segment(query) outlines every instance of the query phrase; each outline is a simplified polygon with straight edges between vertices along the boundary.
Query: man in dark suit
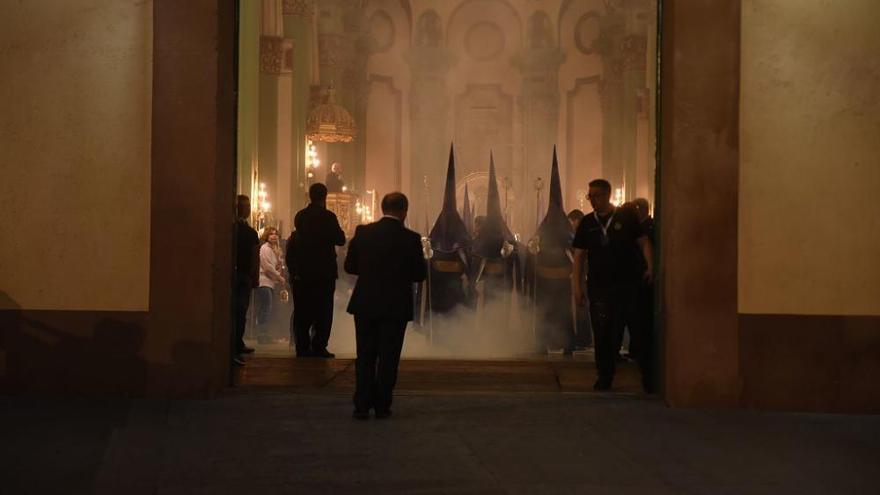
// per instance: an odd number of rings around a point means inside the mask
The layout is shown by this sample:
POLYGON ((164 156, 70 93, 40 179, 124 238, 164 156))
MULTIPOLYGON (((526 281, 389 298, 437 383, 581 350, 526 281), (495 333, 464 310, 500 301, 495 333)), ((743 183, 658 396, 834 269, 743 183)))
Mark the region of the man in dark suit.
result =
POLYGON ((257 232, 247 223, 251 213, 251 206, 249 197, 245 195, 238 195, 236 199, 237 220, 234 227, 234 233, 236 241, 235 278, 234 298, 235 302, 235 314, 232 356, 232 363, 237 366, 244 366, 243 354, 254 353, 254 349, 245 345, 244 336, 247 320, 247 316, 252 290, 258 285, 259 267, 259 242, 257 232))
POLYGON ((333 318, 333 301, 336 281, 338 277, 335 246, 345 245, 345 236, 334 213, 326 209, 327 188, 322 183, 314 183, 309 190, 310 204, 296 214, 294 220, 295 232, 288 247, 288 267, 291 272, 294 308, 293 319, 294 340, 298 357, 319 357, 332 358, 336 356, 327 350, 333 318), (314 326, 314 336, 309 335, 314 326))
POLYGON ((354 396, 354 418, 367 420, 370 408, 374 409, 377 418, 386 418, 391 415, 392 392, 396 382, 399 362, 407 323, 413 320, 413 284, 425 280, 426 266, 419 234, 406 228, 403 223, 407 215, 408 201, 404 193, 394 192, 384 196, 381 205, 384 216, 379 221, 358 227, 350 243, 344 265, 346 272, 358 276, 347 311, 355 316, 357 357, 356 366, 356 390, 354 396))

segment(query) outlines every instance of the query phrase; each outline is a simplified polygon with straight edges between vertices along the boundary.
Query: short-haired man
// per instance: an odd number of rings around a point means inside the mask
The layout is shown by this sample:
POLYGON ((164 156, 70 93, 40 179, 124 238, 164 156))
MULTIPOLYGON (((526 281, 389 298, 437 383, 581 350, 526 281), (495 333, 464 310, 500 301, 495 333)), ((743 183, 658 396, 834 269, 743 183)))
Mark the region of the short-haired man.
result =
POLYGON ((294 263, 288 265, 292 280, 294 311, 292 324, 297 357, 336 357, 327 350, 332 325, 335 284, 338 277, 335 246, 345 245, 345 236, 334 213, 326 208, 327 187, 320 183, 315 183, 309 189, 310 204, 295 215, 294 224, 296 231, 291 237, 292 243, 288 259, 294 263), (313 327, 314 335, 309 336, 313 327))
POLYGON ((386 418, 391 415, 392 392, 396 383, 398 367, 407 323, 414 318, 413 284, 425 280, 427 272, 420 235, 406 228, 403 223, 407 215, 408 203, 407 197, 398 191, 384 196, 381 204, 383 216, 379 221, 358 227, 350 243, 344 265, 346 272, 358 276, 348 307, 348 312, 354 315, 356 331, 356 388, 354 396, 354 419, 368 419, 370 408, 374 409, 377 418, 386 418))
MULTIPOLYGON (((577 304, 584 305, 584 292, 579 282, 583 277, 583 264, 586 259, 588 267, 587 286, 592 324, 595 341, 595 351, 598 379, 594 385, 594 390, 604 391, 611 388, 613 380, 617 355, 616 344, 627 320, 631 321, 639 285, 651 281, 653 274, 652 246, 649 238, 642 230, 635 211, 617 208, 611 202, 611 184, 603 179, 590 181, 588 198, 594 211, 582 219, 573 241, 574 252, 573 291, 577 304)), ((653 391, 653 376, 651 368, 642 367, 643 385, 647 393, 653 391)), ((640 335, 637 330, 630 335, 640 335)))

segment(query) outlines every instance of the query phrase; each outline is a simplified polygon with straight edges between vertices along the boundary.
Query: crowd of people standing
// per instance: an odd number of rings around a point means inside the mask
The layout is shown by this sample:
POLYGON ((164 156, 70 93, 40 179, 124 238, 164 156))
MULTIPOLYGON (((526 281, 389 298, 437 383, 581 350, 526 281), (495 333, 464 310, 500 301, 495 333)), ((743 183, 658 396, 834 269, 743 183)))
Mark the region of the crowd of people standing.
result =
MULTIPOLYGON (((568 350, 594 346, 598 379, 593 388, 597 390, 610 390, 626 328, 630 334, 630 353, 640 366, 645 391, 653 392, 652 290, 653 274, 652 240, 653 226, 647 201, 642 198, 620 206, 611 205, 611 184, 600 178, 589 183, 588 199, 594 211, 587 215, 577 209, 568 213, 566 227, 571 234, 568 249, 572 259, 570 291, 576 305, 572 330, 558 341, 568 350)), ((233 342, 233 364, 245 365, 245 357, 255 349, 245 345, 244 334, 252 291, 256 302, 256 332, 258 344, 269 342, 267 328, 274 300, 289 287, 293 302, 289 341, 298 357, 334 358, 327 348, 333 320, 334 295, 338 276, 336 247, 346 245, 345 235, 335 214, 326 208, 327 187, 317 182, 309 188, 310 204, 295 215, 293 231, 283 251, 277 229, 267 226, 260 237, 248 223, 250 212, 249 197, 241 195, 237 198, 235 293, 235 330, 233 342)), ((409 200, 401 193, 390 193, 382 199, 383 216, 379 221, 358 227, 347 248, 344 271, 358 277, 347 309, 354 317, 357 348, 355 418, 365 419, 373 408, 378 418, 390 415, 391 395, 396 379, 406 326, 414 318, 413 284, 424 280, 429 269, 421 236, 405 227, 409 200)))

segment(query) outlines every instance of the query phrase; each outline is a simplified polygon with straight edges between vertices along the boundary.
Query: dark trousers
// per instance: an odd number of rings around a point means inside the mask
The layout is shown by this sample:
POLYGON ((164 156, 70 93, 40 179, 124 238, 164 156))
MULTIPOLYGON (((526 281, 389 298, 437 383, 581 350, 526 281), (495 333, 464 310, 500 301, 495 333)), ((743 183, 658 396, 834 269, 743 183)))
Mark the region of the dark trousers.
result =
POLYGON ((236 282, 235 293, 235 314, 233 344, 233 354, 241 354, 245 348, 244 337, 247 320, 247 313, 249 308, 252 288, 252 283, 248 280, 240 280, 236 282))
POLYGON ((593 329, 596 362, 599 379, 610 384, 613 379, 616 361, 619 351, 619 344, 625 326, 629 328, 632 352, 639 365, 642 376, 643 385, 646 391, 653 391, 654 382, 653 369, 653 335, 651 321, 645 317, 646 298, 653 301, 651 289, 638 283, 599 288, 593 287, 589 288, 590 311, 593 329))
POLYGON ((572 308, 571 285, 569 279, 548 279, 538 278, 536 285, 538 293, 536 298, 538 334, 539 339, 538 352, 545 352, 548 347, 552 349, 562 349, 566 352, 572 352, 575 346, 574 321, 572 315, 572 308))
POLYGON ((354 407, 360 411, 368 411, 371 407, 378 411, 389 411, 391 406, 393 389, 397 380, 398 367, 407 323, 406 321, 389 319, 370 319, 355 315, 357 359, 356 364, 356 388, 354 396, 354 407))
POLYGON ((293 314, 292 318, 293 336, 295 342, 297 355, 304 355, 310 352, 319 352, 326 349, 329 340, 333 317, 333 310, 335 286, 335 279, 315 280, 294 279, 293 286, 293 314), (310 336, 310 331, 313 327, 314 331, 313 336, 310 336))
POLYGON ((653 318, 654 308, 653 284, 641 284, 637 290, 634 308, 634 314, 631 319, 633 323, 628 323, 631 338, 630 345, 630 353, 638 362, 642 375, 643 384, 646 391, 653 391, 654 385, 654 357, 655 353, 654 344, 653 318))
POLYGON ((595 357, 599 381, 609 383, 613 381, 616 361, 619 350, 619 343, 623 333, 624 327, 634 313, 636 298, 637 284, 622 284, 610 287, 592 287, 588 288, 591 320, 594 336, 595 357))
POLYGON ((272 312, 274 294, 272 287, 262 286, 254 290, 257 315, 256 319, 257 329, 257 335, 258 339, 263 340, 268 339, 268 325, 272 312))

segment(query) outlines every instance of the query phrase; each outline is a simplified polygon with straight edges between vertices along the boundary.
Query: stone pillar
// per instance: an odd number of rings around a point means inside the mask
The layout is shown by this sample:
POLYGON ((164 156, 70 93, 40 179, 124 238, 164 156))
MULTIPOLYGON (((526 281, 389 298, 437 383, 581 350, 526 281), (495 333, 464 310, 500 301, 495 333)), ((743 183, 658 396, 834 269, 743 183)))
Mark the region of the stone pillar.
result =
MULTIPOLYGON (((365 37, 362 32, 362 11, 358 3, 345 0, 324 0, 318 3, 318 40, 320 88, 313 89, 313 104, 319 102, 323 92, 332 85, 335 90, 336 103, 349 111, 360 129, 366 121, 367 94, 368 90, 366 67, 368 48, 365 37)), ((322 166, 318 171, 317 180, 323 182, 330 164, 335 161, 342 163, 345 181, 351 191, 363 194, 365 171, 365 141, 362 135, 357 135, 352 143, 327 143, 326 156, 322 157, 322 166)))
POLYGON ((286 233, 290 225, 291 211, 291 198, 289 186, 291 182, 291 109, 292 40, 279 36, 262 35, 260 39, 259 138, 259 168, 258 181, 266 184, 269 200, 272 206, 268 223, 282 227, 286 233))
POLYGON ((623 186, 624 180, 625 161, 623 148, 626 142, 625 135, 625 123, 623 106, 624 92, 623 62, 620 48, 624 34, 624 19, 618 11, 612 11, 600 18, 600 34, 596 44, 602 56, 603 73, 599 88, 601 101, 603 137, 602 177, 610 181, 614 188, 623 186))
POLYGON ((644 122, 646 115, 640 115, 639 104, 639 99, 645 92, 645 52, 647 47, 645 34, 628 34, 622 39, 621 54, 623 73, 623 98, 621 103, 623 136, 623 145, 622 149, 625 195, 627 201, 635 198, 639 179, 638 168, 639 130, 640 119, 644 122))
MULTIPOLYGON (((521 198, 519 216, 523 221, 519 224, 524 227, 524 233, 530 232, 540 219, 534 204, 534 195, 533 186, 534 180, 541 176, 548 185, 553 146, 557 141, 560 95, 558 85, 558 71, 565 58, 561 50, 555 47, 526 48, 514 61, 523 76, 520 103, 524 148, 524 166, 522 170, 514 170, 513 175, 514 182, 512 186, 517 198, 521 198)), ((541 210, 546 210, 546 205, 540 205, 541 210)))
MULTIPOLYGON (((284 37, 290 39, 293 45, 291 85, 291 131, 290 135, 291 151, 291 169, 289 186, 291 202, 291 210, 295 212, 307 204, 307 181, 305 175, 305 148, 306 120, 308 115, 310 99, 310 84, 312 79, 313 27, 315 8, 312 0, 283 0, 283 27, 284 37)), ((289 217, 288 222, 293 221, 289 217)))
POLYGON ((251 195, 253 186, 253 179, 256 174, 258 165, 259 95, 260 55, 260 4, 256 2, 242 2, 239 12, 239 52, 237 150, 237 193, 251 195))
POLYGON ((647 23, 651 17, 652 3, 644 0, 615 0, 607 3, 609 12, 602 18, 599 45, 603 58, 602 102, 603 116, 603 173, 615 188, 624 187, 627 200, 635 198, 639 191, 644 192, 648 164, 644 162, 645 154, 639 140, 650 139, 644 135, 648 130, 648 114, 640 109, 646 92, 647 46, 647 23))
POLYGON ((449 70, 456 60, 450 50, 437 46, 425 45, 412 48, 406 56, 411 72, 410 100, 411 150, 411 181, 408 185, 410 195, 413 199, 410 209, 414 214, 409 224, 422 232, 426 212, 431 223, 439 211, 451 136, 450 121, 451 98, 448 93, 447 80, 449 70), (430 194, 424 194, 426 175, 430 194))

